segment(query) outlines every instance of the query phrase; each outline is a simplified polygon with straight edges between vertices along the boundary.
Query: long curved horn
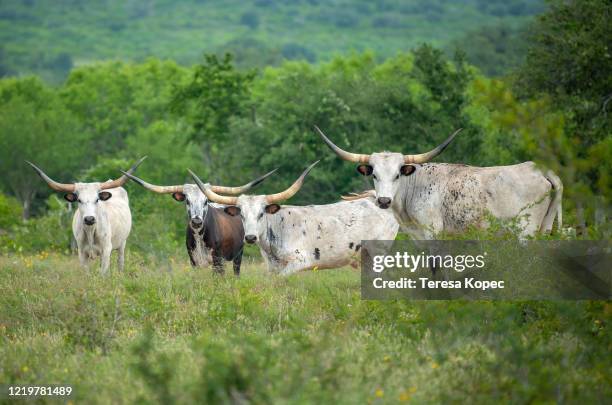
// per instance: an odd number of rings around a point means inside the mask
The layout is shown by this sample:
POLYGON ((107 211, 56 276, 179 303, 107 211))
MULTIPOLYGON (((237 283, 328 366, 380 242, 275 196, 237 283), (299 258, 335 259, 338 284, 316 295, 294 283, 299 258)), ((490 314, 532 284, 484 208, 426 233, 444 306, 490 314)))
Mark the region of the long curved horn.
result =
POLYGON ((376 193, 375 190, 368 190, 361 193, 350 193, 350 195, 346 196, 341 196, 341 199, 345 201, 353 201, 369 197, 376 197, 376 193))
POLYGON ((149 190, 158 193, 162 194, 179 192, 182 193, 183 191, 183 185, 167 186, 162 186, 156 185, 146 182, 138 177, 131 174, 127 172, 121 171, 125 177, 126 176, 140 185, 149 190))
POLYGON ((353 152, 348 152, 343 150, 337 146, 327 138, 323 132, 315 125, 314 127, 317 131, 323 140, 339 157, 345 160, 358 163, 369 163, 369 155, 352 153, 353 152))
POLYGON ((200 189, 206 196, 209 200, 218 203, 226 205, 236 205, 239 197, 231 196, 233 197, 219 195, 212 191, 209 184, 204 184, 195 173, 188 169, 188 171, 200 189))
MULTIPOLYGON (((100 184, 100 190, 102 190, 119 187, 123 186, 128 180, 128 175, 127 177, 125 172, 122 176, 117 179, 105 182, 100 184)), ((147 157, 146 155, 140 159, 129 169, 127 173, 132 174, 136 169, 147 157)))
POLYGON ((462 128, 459 128, 448 138, 441 144, 434 149, 426 153, 414 155, 404 155, 404 160, 406 164, 413 163, 425 163, 431 160, 444 151, 446 147, 450 144, 458 133, 462 131, 462 128))
POLYGON ((32 163, 28 161, 25 162, 31 165, 41 178, 46 181, 50 188, 56 191, 63 192, 75 192, 75 184, 69 184, 59 183, 53 180, 45 174, 42 170, 32 163))
POLYGON ((236 187, 226 187, 222 186, 210 185, 210 188, 213 192, 218 193, 234 195, 242 194, 247 191, 251 188, 259 184, 265 180, 269 176, 276 172, 279 169, 277 168, 260 177, 242 186, 236 187))
POLYGON ((270 204, 281 201, 289 199, 299 191, 303 183, 305 178, 311 170, 320 160, 318 160, 310 165, 301 175, 289 188, 282 192, 270 195, 266 195, 266 201, 270 204))

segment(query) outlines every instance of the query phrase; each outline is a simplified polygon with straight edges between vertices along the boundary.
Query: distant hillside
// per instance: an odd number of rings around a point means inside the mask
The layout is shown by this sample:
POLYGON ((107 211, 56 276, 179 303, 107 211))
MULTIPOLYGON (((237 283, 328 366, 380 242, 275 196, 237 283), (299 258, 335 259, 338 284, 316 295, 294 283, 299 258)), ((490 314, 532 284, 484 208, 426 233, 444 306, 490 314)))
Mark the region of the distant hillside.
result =
POLYGON ((170 58, 186 64, 196 61, 203 52, 234 51, 241 66, 260 66, 277 63, 283 59, 306 59, 312 61, 328 59, 334 54, 371 49, 381 56, 388 56, 422 42, 444 46, 483 26, 497 26, 518 27, 544 9, 543 0, 256 0, 248 1, 224 0, 1 0, 0 5, 0 75, 35 73, 52 80, 58 80, 73 66, 108 58, 138 60, 151 56, 170 58))

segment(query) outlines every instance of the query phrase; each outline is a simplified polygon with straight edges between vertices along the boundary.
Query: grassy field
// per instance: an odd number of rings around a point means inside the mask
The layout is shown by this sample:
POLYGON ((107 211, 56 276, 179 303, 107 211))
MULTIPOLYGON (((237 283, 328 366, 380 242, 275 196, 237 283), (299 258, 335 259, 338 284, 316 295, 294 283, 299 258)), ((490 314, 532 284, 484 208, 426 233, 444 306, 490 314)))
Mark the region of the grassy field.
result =
POLYGON ((129 256, 126 272, 102 279, 95 271, 87 275, 72 257, 44 253, 34 256, 0 256, 0 383, 18 384, 39 383, 72 384, 75 388, 74 403, 190 402, 279 403, 426 403, 451 402, 492 403, 603 403, 612 396, 609 323, 612 307, 609 302, 550 302, 546 303, 361 301, 358 270, 348 269, 306 272, 284 278, 268 275, 258 262, 245 263, 241 278, 212 276, 208 270, 191 270, 184 261, 150 265, 134 254, 129 256))

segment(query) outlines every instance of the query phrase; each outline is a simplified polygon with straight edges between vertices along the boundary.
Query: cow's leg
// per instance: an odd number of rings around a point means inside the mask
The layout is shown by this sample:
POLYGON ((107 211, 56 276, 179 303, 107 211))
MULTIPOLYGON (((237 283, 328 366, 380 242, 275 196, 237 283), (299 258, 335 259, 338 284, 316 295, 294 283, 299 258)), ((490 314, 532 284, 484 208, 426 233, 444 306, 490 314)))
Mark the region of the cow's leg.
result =
POLYGON ((110 259, 112 251, 112 247, 110 243, 108 244, 103 249, 101 255, 101 274, 104 276, 108 275, 109 271, 110 263, 110 259))
POLYGON ((241 275, 240 274, 240 270, 243 253, 243 249, 241 249, 239 253, 236 256, 233 261, 233 266, 234 274, 237 276, 241 275))
POLYGON ((88 271, 89 267, 89 257, 86 251, 86 240, 80 235, 75 234, 74 236, 77 246, 77 251, 80 265, 84 270, 88 271))
POLYGON ((89 267, 88 258, 87 254, 85 253, 83 248, 79 247, 78 250, 78 254, 80 265, 87 271, 89 267))
POLYGON ((196 245, 195 238, 193 231, 191 230, 189 226, 187 226, 186 235, 186 246, 191 265, 192 267, 196 267, 197 265, 194 256, 194 250, 196 249, 196 245))
POLYGON ((215 273, 220 274, 224 274, 224 261, 223 257, 219 255, 218 255, 214 250, 212 254, 213 262, 213 269, 215 273))
POLYGON ((121 273, 124 270, 125 254, 126 241, 124 241, 121 245, 118 250, 118 269, 121 273))
POLYGON ((190 260, 190 263, 192 267, 196 267, 196 263, 194 259, 192 250, 189 250, 189 248, 186 250, 188 251, 188 255, 190 260))

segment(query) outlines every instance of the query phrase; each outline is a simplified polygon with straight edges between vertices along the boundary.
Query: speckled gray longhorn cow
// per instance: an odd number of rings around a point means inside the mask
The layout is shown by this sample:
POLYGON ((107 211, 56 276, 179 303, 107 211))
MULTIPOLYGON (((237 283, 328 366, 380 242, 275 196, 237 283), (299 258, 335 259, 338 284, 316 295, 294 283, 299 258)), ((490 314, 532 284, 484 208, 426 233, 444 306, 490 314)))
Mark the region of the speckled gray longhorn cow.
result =
MULTIPOLYGON (((72 226, 73 234, 77 244, 79 259, 82 266, 87 267, 88 261, 100 256, 101 260, 101 273, 105 275, 109 269, 112 250, 118 250, 118 269, 123 271, 126 242, 131 230, 131 214, 127 192, 122 186, 129 180, 125 175, 115 180, 111 180, 101 183, 84 183, 64 184, 56 182, 50 178, 39 168, 31 162, 26 162, 31 165, 41 178, 46 181, 50 188, 59 192, 65 192, 64 198, 70 202, 78 202, 78 207, 73 217, 72 226)), ((143 157, 129 169, 128 173, 132 173, 142 162, 147 157, 143 157)))
MULTIPOLYGON (((176 201, 185 202, 187 212, 186 245, 191 264, 195 267, 206 267, 212 263, 216 271, 223 272, 222 260, 233 261, 235 274, 239 274, 240 270, 244 234, 241 221, 236 218, 229 217, 223 213, 223 206, 209 203, 206 197, 195 184, 188 184, 168 186, 161 186, 148 183, 141 179, 128 173, 123 173, 131 179, 148 190, 161 194, 171 194, 176 201)), ((211 186, 216 192, 235 195, 242 193, 259 184, 276 171, 274 170, 242 186, 234 187, 211 186)))
POLYGON ((270 195, 241 195, 237 197, 222 196, 214 192, 211 186, 203 183, 192 173, 193 178, 209 200, 228 205, 225 209, 227 213, 241 218, 245 229, 245 242, 250 243, 257 243, 270 271, 284 275, 307 269, 318 268, 333 268, 354 263, 360 252, 361 240, 391 240, 395 238, 399 227, 391 213, 377 209, 373 198, 363 198, 356 201, 343 201, 326 205, 294 206, 280 205, 276 203, 290 198, 299 191, 307 174, 317 162, 305 170, 299 178, 285 191, 270 195))
POLYGON ((558 218, 558 229, 561 229, 562 221, 561 205, 563 186, 561 180, 551 171, 542 171, 532 161, 509 166, 476 167, 460 164, 426 163, 442 152, 460 131, 454 133, 438 147, 426 153, 414 155, 386 152, 369 154, 357 154, 345 151, 331 142, 319 128, 315 127, 323 141, 342 159, 361 164, 356 168, 361 175, 373 176, 377 197, 376 202, 379 207, 385 209, 391 207, 402 229, 417 239, 431 239, 441 232, 460 232, 473 225, 486 225, 486 215, 505 220, 518 219, 522 237, 539 232, 550 232, 556 215, 558 218))

